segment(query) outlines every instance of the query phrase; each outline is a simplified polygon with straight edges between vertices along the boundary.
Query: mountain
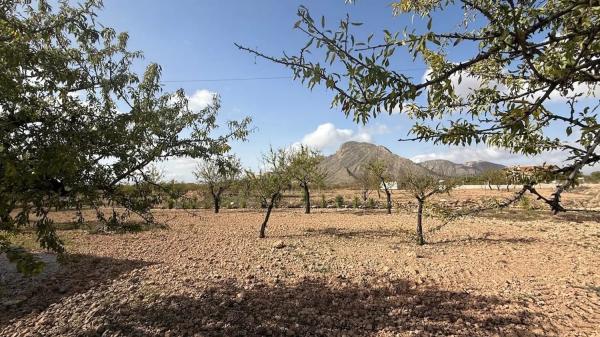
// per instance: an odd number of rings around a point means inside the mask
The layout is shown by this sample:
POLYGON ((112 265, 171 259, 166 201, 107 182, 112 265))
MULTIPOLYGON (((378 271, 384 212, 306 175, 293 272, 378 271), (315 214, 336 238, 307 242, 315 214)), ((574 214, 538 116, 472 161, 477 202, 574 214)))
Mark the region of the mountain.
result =
POLYGON ((442 176, 456 177, 463 176, 467 176, 476 175, 480 173, 478 169, 470 166, 455 163, 448 160, 439 159, 433 160, 425 161, 418 164, 442 176))
POLYGON ((496 170, 504 168, 506 166, 486 161, 470 161, 463 164, 459 164, 446 160, 439 159, 437 160, 431 160, 418 163, 423 167, 428 169, 442 176, 455 177, 477 175, 490 170, 496 170))
POLYGON ((483 172, 491 170, 496 170, 505 168, 507 166, 486 161, 469 161, 464 164, 464 165, 475 169, 479 171, 480 173, 483 172))
POLYGON ((350 141, 341 145, 337 152, 332 155, 325 157, 320 165, 327 173, 326 184, 336 186, 342 186, 355 185, 358 180, 354 177, 361 173, 362 167, 372 160, 376 159, 380 159, 387 163, 391 166, 393 172, 401 173, 409 170, 418 174, 434 174, 427 169, 416 164, 409 159, 398 156, 385 147, 376 145, 369 143, 350 141))

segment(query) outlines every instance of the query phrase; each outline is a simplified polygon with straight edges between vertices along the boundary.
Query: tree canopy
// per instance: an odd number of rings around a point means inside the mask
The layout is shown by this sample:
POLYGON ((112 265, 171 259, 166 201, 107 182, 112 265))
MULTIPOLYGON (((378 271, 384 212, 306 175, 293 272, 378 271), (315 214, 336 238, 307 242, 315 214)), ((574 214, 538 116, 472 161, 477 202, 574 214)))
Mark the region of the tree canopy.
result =
POLYGON ((283 192, 291 187, 293 178, 290 173, 290 154, 288 150, 284 149, 276 149, 270 148, 269 152, 264 153, 262 162, 263 170, 256 173, 247 170, 247 176, 250 182, 252 190, 262 206, 266 208, 266 212, 264 220, 260 227, 259 238, 265 238, 267 225, 272 210, 283 197, 283 192))
POLYGON ((290 154, 290 166, 289 171, 292 178, 303 190, 305 202, 305 213, 310 213, 310 187, 321 187, 324 183, 326 176, 326 172, 318 165, 322 162, 323 158, 320 152, 301 144, 299 148, 293 150, 290 154))
POLYGON ((205 184, 214 202, 214 208, 215 214, 219 212, 222 193, 238 181, 242 172, 242 166, 239 158, 233 155, 220 155, 208 159, 198 165, 194 173, 199 182, 205 184))
MULTIPOLYGON (((84 202, 96 208, 102 200, 114 200, 132 211, 145 212, 147 207, 132 201, 120 193, 118 185, 139 183, 151 180, 146 169, 153 163, 173 157, 203 158, 227 152, 230 139, 242 139, 247 136, 249 119, 228 122, 229 131, 218 131, 217 116, 220 100, 216 96, 212 105, 200 110, 190 109, 184 90, 164 92, 161 86, 161 66, 150 63, 141 77, 132 70, 133 63, 143 55, 127 48, 128 35, 102 25, 96 21, 97 12, 101 7, 101 0, 91 0, 73 6, 67 1, 59 1, 54 8, 45 0, 32 1, 0 1, 0 230, 14 231, 29 223, 31 214, 40 246, 59 252, 63 250, 61 242, 55 234, 48 213, 51 208, 66 204, 79 205, 84 202)), ((0 252, 12 249, 6 237, 0 237, 0 252)))
MULTIPOLYGON (((403 140, 430 141, 437 144, 458 145, 486 144, 526 155, 536 155, 549 151, 561 151, 568 154, 568 160, 554 172, 566 178, 550 197, 537 194, 556 212, 566 210, 560 203, 560 194, 575 184, 582 168, 599 162, 600 129, 597 118, 598 99, 589 99, 597 94, 600 75, 600 7, 599 1, 567 0, 536 1, 490 0, 404 0, 392 2, 393 15, 413 17, 402 31, 385 30, 380 34, 363 31, 361 23, 346 17, 335 28, 328 25, 325 17, 315 20, 306 7, 300 7, 295 28, 306 36, 307 42, 297 53, 285 53, 282 57, 267 55, 257 50, 238 45, 240 49, 290 68, 296 78, 311 88, 321 84, 334 92, 332 105, 341 109, 345 115, 364 123, 382 113, 402 112, 413 120, 409 137, 403 140), (397 66, 405 60, 425 64, 427 71, 423 79, 415 78, 397 66), (444 30, 438 22, 449 19, 443 12, 452 8, 462 11, 454 29, 444 30), (472 83, 465 91, 463 81, 472 83)), ((524 186, 532 192, 538 193, 529 186, 524 186)))

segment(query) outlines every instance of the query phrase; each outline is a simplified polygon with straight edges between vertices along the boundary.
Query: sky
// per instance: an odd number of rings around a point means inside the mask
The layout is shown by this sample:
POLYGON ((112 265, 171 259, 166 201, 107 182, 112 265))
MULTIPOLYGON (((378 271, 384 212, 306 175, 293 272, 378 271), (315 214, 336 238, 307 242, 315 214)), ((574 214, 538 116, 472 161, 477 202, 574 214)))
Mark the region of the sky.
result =
MULTIPOLYGON (((272 55, 280 55, 285 51, 294 53, 306 43, 305 37, 293 29, 299 5, 307 6, 314 18, 326 16, 328 23, 334 24, 349 13, 353 21, 365 22, 361 28, 367 32, 381 33, 383 29, 398 30, 412 23, 409 17, 393 17, 388 1, 370 0, 348 5, 342 0, 313 1, 273 0, 239 1, 229 0, 177 0, 169 1, 147 0, 105 0, 103 9, 99 14, 99 20, 102 24, 130 33, 129 49, 143 51, 144 59, 136 65, 140 73, 149 62, 161 64, 165 91, 173 91, 182 87, 190 99, 190 106, 200 108, 209 102, 213 93, 218 93, 223 101, 219 119, 223 121, 252 116, 254 131, 246 142, 233 142, 232 152, 238 155, 246 167, 258 168, 262 153, 270 147, 288 147, 298 143, 303 143, 321 150, 325 154, 331 154, 345 141, 353 140, 370 142, 385 146, 398 155, 418 161, 430 159, 448 159, 460 163, 472 160, 488 160, 504 164, 552 162, 565 157, 561 154, 552 153, 535 158, 525 158, 497 149, 480 146, 467 148, 436 146, 428 143, 398 142, 399 138, 406 137, 411 123, 403 114, 382 115, 364 125, 356 124, 339 110, 331 107, 332 92, 317 87, 312 90, 291 79, 291 72, 282 66, 256 58, 235 48, 235 42, 272 55), (256 77, 277 79, 242 80, 256 77)), ((167 179, 190 181, 194 179, 192 172, 197 162, 186 158, 169 160, 159 165, 167 179)), ((394 65, 416 79, 424 78, 426 67, 401 54, 394 65)), ((449 9, 433 23, 442 27, 452 25, 463 13, 449 9)))

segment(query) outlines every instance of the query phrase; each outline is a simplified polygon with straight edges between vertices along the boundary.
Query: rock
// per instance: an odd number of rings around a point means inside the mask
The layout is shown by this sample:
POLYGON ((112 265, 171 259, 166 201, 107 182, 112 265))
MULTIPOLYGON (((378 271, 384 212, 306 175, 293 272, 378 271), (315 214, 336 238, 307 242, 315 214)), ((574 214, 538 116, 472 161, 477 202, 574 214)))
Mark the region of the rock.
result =
POLYGON ((237 303, 241 303, 244 299, 245 297, 245 293, 243 292, 241 292, 237 294, 235 300, 237 303))
POLYGON ((284 242, 280 240, 280 241, 275 242, 275 245, 274 243, 273 248, 278 249, 282 249, 282 248, 286 247, 286 246, 284 242))

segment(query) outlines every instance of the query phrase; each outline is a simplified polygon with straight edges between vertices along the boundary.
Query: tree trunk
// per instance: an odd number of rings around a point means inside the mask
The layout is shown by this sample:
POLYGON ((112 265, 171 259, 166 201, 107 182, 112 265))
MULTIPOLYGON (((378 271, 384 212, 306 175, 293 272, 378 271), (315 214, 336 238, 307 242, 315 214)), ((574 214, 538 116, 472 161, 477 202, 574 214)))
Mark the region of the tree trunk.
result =
POLYGON ((392 214, 392 207, 391 192, 386 188, 385 190, 387 202, 387 214, 392 214))
POLYGON ((425 243, 423 235, 422 222, 422 216, 423 212, 424 200, 418 200, 417 224, 417 233, 418 243, 419 245, 423 245, 425 243))
POLYGON ((272 209, 274 206, 274 201, 275 197, 271 197, 271 199, 267 207, 267 210, 265 218, 262 224, 260 229, 259 238, 265 238, 266 235, 265 234, 267 225, 272 209))
POLYGON ((220 195, 217 194, 213 194, 214 208, 214 213, 219 213, 220 207, 220 195))
POLYGON ((305 214, 310 214, 311 209, 310 198, 310 194, 308 184, 303 184, 305 200, 305 214))

